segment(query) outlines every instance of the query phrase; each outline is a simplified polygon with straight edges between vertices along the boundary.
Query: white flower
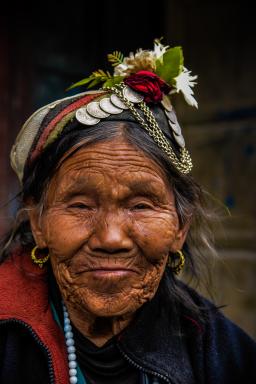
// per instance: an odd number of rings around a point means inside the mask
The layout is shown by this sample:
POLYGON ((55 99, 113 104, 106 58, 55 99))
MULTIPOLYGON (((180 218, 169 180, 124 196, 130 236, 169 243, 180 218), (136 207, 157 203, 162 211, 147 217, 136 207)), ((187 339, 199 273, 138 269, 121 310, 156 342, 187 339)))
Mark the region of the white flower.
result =
POLYGON ((139 71, 140 70, 148 70, 154 72, 156 66, 155 62, 156 60, 155 55, 153 51, 138 49, 135 54, 132 51, 128 56, 124 58, 123 62, 115 67, 114 72, 114 76, 128 76, 139 71))
POLYGON ((114 71, 114 76, 128 76, 133 73, 135 73, 140 70, 148 70, 154 72, 156 68, 156 60, 162 57, 169 47, 170 46, 163 46, 159 40, 154 40, 154 50, 148 50, 138 49, 135 53, 131 52, 129 56, 125 57, 122 63, 115 66, 114 71))
POLYGON ((136 58, 138 58, 146 52, 150 52, 149 51, 141 49, 142 48, 140 48, 136 51, 135 56, 133 52, 130 53, 129 58, 133 60, 136 58))
POLYGON ((155 58, 157 59, 161 57, 167 50, 170 47, 168 46, 163 46, 160 42, 159 40, 155 40, 154 43, 154 48, 153 52, 152 52, 155 58))
POLYGON ((119 65, 115 66, 114 71, 114 76, 121 76, 125 75, 126 72, 128 68, 128 65, 127 65, 123 63, 120 63, 122 64, 117 64, 119 65))
POLYGON ((193 80, 197 79, 197 75, 193 76, 190 75, 192 71, 190 71, 184 67, 181 73, 175 78, 176 83, 175 88, 176 86, 176 90, 177 94, 180 90, 183 94, 185 99, 188 104, 197 108, 198 108, 198 104, 194 97, 193 98, 194 91, 190 88, 193 87, 197 83, 193 80))

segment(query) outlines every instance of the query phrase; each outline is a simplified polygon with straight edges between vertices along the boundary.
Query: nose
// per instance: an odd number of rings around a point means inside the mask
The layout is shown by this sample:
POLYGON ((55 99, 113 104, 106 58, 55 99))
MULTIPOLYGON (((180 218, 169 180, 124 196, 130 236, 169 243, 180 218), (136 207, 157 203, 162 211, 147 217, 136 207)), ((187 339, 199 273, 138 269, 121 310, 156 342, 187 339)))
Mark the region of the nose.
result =
POLYGON ((128 232, 127 224, 124 218, 122 219, 117 215, 112 214, 110 215, 105 215, 100 219, 96 225, 92 234, 88 241, 88 247, 94 252, 107 254, 123 253, 127 253, 131 251, 133 247, 133 241, 129 236, 128 232))

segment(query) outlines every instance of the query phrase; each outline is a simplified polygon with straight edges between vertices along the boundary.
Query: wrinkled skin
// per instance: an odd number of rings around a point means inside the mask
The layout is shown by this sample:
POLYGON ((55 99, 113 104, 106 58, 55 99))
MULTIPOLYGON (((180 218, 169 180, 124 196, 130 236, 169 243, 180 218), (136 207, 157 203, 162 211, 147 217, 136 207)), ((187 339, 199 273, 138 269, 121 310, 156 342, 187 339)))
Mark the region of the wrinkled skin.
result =
POLYGON ((82 333, 98 346, 103 345, 107 340, 127 326, 133 318, 137 309, 154 296, 164 271, 169 253, 181 249, 186 235, 185 229, 180 229, 173 193, 161 168, 141 151, 135 148, 121 136, 106 142, 101 142, 82 148, 64 161, 52 179, 46 194, 45 209, 40 217, 38 207, 32 205, 29 211, 31 226, 37 245, 41 248, 48 247, 53 271, 73 323, 82 333), (130 269, 123 275, 112 271, 104 272, 104 268, 130 269))

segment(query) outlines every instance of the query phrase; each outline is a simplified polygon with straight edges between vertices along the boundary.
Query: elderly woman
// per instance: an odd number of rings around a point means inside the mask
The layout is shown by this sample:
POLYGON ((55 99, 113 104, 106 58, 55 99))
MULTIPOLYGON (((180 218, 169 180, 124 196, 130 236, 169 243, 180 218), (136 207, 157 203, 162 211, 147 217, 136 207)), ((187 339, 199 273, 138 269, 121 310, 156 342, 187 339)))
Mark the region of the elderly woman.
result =
POLYGON ((79 94, 53 102, 37 111, 28 119, 18 136, 11 153, 12 165, 22 183, 21 204, 15 225, 3 244, 0 271, 0 380, 1 384, 90 383, 134 384, 138 383, 207 384, 256 383, 255 367, 256 347, 253 340, 221 314, 216 307, 182 282, 176 276, 185 264, 194 274, 198 257, 210 247, 203 196, 200 188, 190 175, 192 164, 170 98, 171 94, 181 90, 190 104, 196 104, 191 87, 194 79, 182 65, 182 53, 180 48, 164 47, 157 41, 154 51, 140 51, 126 59, 116 52, 108 58, 116 65, 113 77, 99 70, 80 83, 98 84, 104 82, 103 88, 79 94))

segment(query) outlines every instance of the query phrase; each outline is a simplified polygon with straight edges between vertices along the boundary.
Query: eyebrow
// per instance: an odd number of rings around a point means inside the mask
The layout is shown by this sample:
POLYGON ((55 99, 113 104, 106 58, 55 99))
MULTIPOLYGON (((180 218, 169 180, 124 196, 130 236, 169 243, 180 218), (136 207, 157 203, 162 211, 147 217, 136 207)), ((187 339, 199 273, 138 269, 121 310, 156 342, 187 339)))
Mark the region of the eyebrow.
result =
POLYGON ((152 184, 152 180, 149 180, 145 179, 143 180, 137 180, 132 181, 129 185, 130 188, 134 191, 144 196, 153 196, 159 199, 163 198, 163 191, 164 183, 158 183, 155 180, 152 184))
MULTIPOLYGON (((130 193, 127 194, 127 200, 133 192, 141 196, 152 198, 157 201, 165 200, 164 186, 165 186, 164 182, 159 182, 159 178, 152 181, 152 179, 146 178, 138 180, 133 180, 125 185, 130 189, 130 193)), ((91 183, 87 183, 85 178, 78 178, 73 185, 69 186, 65 191, 61 193, 62 197, 64 193, 65 199, 82 194, 86 193, 90 195, 95 195, 96 184, 91 186, 91 183)))

